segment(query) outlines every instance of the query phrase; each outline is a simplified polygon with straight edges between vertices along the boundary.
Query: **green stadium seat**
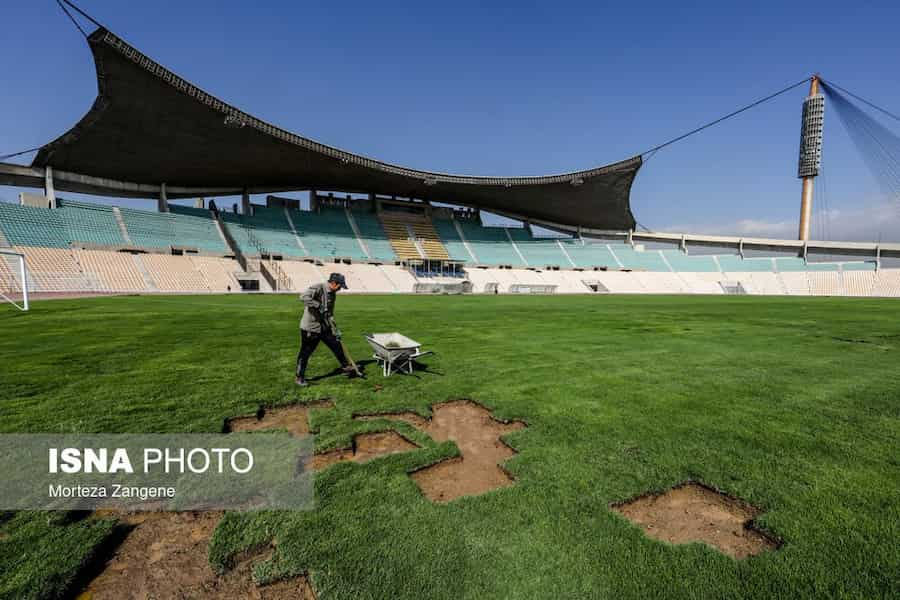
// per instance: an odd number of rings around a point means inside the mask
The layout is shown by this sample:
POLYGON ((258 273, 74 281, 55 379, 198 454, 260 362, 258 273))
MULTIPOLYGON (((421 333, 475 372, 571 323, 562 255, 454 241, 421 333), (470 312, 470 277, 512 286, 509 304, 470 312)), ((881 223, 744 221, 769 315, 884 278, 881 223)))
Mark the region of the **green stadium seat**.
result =
POLYGON ((471 263, 473 260, 460 237, 452 220, 440 218, 436 216, 432 219, 435 228, 443 244, 452 260, 461 261, 471 263))
POLYGON ((172 204, 168 213, 163 213, 120 207, 121 215, 133 244, 140 247, 163 249, 173 246, 186 247, 193 247, 205 252, 225 254, 228 250, 220 235, 215 221, 208 210, 185 207, 172 204))

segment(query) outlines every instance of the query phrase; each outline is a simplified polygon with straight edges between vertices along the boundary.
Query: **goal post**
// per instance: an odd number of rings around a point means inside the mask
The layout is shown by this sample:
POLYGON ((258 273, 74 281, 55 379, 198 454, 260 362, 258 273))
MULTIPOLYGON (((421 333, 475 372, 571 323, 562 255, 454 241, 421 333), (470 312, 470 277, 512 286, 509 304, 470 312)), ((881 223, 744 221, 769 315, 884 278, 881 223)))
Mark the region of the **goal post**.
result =
POLYGON ((6 249, 0 247, 0 302, 8 302, 20 310, 29 311, 29 292, 28 275, 25 257, 23 254, 6 249))

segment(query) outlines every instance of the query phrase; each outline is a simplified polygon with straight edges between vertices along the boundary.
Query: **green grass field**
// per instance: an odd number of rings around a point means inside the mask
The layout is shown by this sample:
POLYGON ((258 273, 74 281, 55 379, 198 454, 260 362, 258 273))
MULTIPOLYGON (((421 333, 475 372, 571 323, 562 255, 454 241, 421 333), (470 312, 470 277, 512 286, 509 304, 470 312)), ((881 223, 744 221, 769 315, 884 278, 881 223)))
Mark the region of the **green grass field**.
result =
MULTIPOLYGON (((504 418, 525 420, 530 426, 506 438, 520 452, 506 464, 517 480, 514 486, 442 505, 429 502, 405 473, 456 452, 453 443, 437 444, 403 424, 396 427, 426 447, 360 464, 339 464, 317 474, 315 511, 230 514, 220 525, 210 545, 210 560, 218 567, 240 550, 276 538, 278 559, 261 571, 269 579, 308 572, 320 598, 883 598, 900 595, 900 304, 897 300, 734 297, 340 297, 336 314, 355 357, 369 357, 363 332, 400 330, 436 352, 427 371, 385 379, 370 365, 368 380, 328 378, 303 391, 292 384, 300 305, 293 296, 209 297, 137 297, 36 302, 28 315, 0 306, 0 432, 220 432, 227 417, 251 413, 260 406, 331 397, 336 408, 314 413, 318 450, 347 445, 353 433, 383 427, 383 422, 353 421, 353 413, 412 409, 427 415, 430 405, 450 399, 473 398, 504 418), (779 550, 737 561, 703 544, 669 545, 646 537, 640 529, 609 509, 609 504, 689 479, 700 480, 763 508, 758 524, 785 543, 779 550)), ((0 598, 53 597, 67 593, 79 569, 110 533, 111 522, 22 512, 0 516, 0 598)), ((325 374, 335 363, 323 346, 312 361, 310 375, 325 374)))

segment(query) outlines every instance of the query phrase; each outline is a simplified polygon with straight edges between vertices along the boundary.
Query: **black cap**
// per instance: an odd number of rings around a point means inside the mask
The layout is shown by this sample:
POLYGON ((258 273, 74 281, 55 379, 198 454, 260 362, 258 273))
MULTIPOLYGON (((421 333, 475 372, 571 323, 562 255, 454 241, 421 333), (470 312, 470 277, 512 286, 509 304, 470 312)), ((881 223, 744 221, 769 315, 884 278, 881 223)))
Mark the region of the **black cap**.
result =
POLYGON ((329 277, 328 282, 333 282, 339 284, 341 289, 348 289, 344 275, 340 273, 331 273, 329 277))

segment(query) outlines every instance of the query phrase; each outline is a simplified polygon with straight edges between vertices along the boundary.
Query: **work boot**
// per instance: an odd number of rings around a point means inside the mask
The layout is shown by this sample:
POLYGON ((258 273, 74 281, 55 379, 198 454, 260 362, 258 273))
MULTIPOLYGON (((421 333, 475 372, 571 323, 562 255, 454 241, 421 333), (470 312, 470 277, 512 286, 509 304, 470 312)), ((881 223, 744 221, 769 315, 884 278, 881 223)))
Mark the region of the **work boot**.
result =
POLYGON ((303 387, 309 386, 309 384, 307 380, 301 376, 297 376, 296 378, 295 376, 295 381, 296 385, 303 387))
POLYGON ((353 366, 348 364, 349 365, 344 365, 342 368, 343 373, 352 378, 353 377, 357 376, 357 371, 353 366))

